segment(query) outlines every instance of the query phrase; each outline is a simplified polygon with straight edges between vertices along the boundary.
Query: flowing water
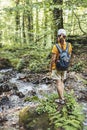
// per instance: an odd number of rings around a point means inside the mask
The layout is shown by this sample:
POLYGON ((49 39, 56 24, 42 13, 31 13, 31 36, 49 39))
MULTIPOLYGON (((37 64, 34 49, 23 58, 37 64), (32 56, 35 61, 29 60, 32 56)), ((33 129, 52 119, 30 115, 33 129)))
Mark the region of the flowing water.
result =
MULTIPOLYGON (((1 97, 3 97, 3 102, 6 101, 4 104, 1 104, 0 109, 0 115, 2 115, 2 120, 3 120, 5 121, 1 121, 0 126, 0 130, 24 130, 23 128, 19 128, 18 120, 19 121, 18 115, 20 110, 25 106, 29 105, 31 106, 35 104, 31 102, 24 102, 24 97, 20 98, 20 96, 13 94, 13 93, 11 90, 9 94, 9 92, 5 93, 7 92, 2 93, 1 97)), ((11 76, 13 77, 9 79, 10 84, 11 83, 16 84, 17 87, 19 92, 26 97, 27 96, 33 94, 37 95, 39 98, 43 98, 43 96, 44 94, 53 93, 53 85, 52 87, 48 85, 44 84, 39 84, 37 85, 29 82, 25 82, 21 80, 17 80, 20 78, 18 77, 24 77, 24 74, 18 73, 16 73, 15 76, 11 76)), ((83 122, 84 128, 83 130, 87 130, 87 102, 81 102, 81 103, 83 106, 83 113, 85 113, 85 121, 83 122)), ((1 75, 3 75, 7 72, 4 70, 0 72, 1 75)), ((8 71, 13 71, 11 70, 7 70, 8 71)), ((55 93, 55 88, 54 91, 55 93)))
POLYGON ((82 102, 83 110, 84 115, 85 113, 85 121, 83 122, 83 126, 84 126, 83 130, 87 130, 87 102, 82 102))

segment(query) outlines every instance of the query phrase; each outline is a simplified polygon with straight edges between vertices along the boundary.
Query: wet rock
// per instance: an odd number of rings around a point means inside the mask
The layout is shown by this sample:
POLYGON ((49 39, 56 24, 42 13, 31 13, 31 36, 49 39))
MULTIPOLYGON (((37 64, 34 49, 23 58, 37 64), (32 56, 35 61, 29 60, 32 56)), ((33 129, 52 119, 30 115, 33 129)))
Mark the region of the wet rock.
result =
POLYGON ((20 98, 16 95, 11 95, 9 98, 11 105, 12 108, 16 106, 17 107, 21 105, 21 103, 20 98))
POLYGON ((12 67, 11 62, 8 60, 10 59, 0 58, 0 69, 7 69, 11 67, 12 67))
POLYGON ((4 117, 2 116, 1 116, 0 117, 0 123, 2 123, 8 120, 7 119, 4 115, 4 117))
POLYGON ((2 105, 6 105, 7 104, 8 106, 9 102, 9 98, 7 96, 3 96, 0 101, 1 106, 2 105))
POLYGON ((8 83, 2 83, 0 86, 0 91, 2 92, 6 92, 11 90, 11 88, 10 88, 8 83))
POLYGON ((22 98, 26 96, 21 92, 17 91, 16 94, 18 96, 20 97, 18 98, 22 98))
POLYGON ((3 83, 3 76, 4 75, 0 74, 0 83, 3 83))
POLYGON ((87 90, 86 89, 84 90, 80 90, 80 95, 79 100, 82 101, 87 101, 87 90))
POLYGON ((0 92, 2 93, 3 92, 7 92, 11 90, 18 90, 17 86, 15 84, 8 82, 3 82, 5 83, 0 84, 0 92))
POLYGON ((28 93, 28 95, 33 96, 37 95, 36 94, 36 91, 34 90, 30 90, 28 93))
POLYGON ((38 130, 36 129, 40 130, 39 129, 43 130, 47 130, 49 127, 49 122, 47 114, 38 115, 35 110, 36 110, 36 106, 31 106, 33 107, 26 107, 20 111, 19 118, 19 124, 21 128, 22 126, 26 128, 28 130, 38 130))
POLYGON ((0 78, 3 82, 8 81, 13 77, 17 76, 16 75, 16 71, 15 71, 12 69, 4 69, 0 71, 0 78))

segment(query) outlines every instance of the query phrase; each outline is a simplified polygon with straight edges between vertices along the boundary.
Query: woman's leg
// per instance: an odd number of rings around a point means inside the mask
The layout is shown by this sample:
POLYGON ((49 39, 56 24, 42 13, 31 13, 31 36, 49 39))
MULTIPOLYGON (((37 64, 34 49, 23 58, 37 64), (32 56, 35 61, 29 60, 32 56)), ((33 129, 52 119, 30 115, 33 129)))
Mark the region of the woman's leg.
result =
POLYGON ((56 81, 57 83, 56 87, 57 85, 57 91, 60 99, 64 99, 64 85, 62 81, 63 80, 58 80, 56 81))

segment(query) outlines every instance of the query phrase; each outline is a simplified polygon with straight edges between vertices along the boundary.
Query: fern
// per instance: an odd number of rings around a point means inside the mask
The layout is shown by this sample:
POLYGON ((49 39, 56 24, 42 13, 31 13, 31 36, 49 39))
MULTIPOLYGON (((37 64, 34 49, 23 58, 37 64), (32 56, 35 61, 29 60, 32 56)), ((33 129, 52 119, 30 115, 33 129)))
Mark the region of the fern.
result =
POLYGON ((71 127, 76 128, 80 130, 81 130, 80 122, 76 120, 66 120, 68 121, 64 122, 64 126, 68 125, 69 126, 73 126, 71 127))
POLYGON ((58 121, 55 125, 56 128, 58 128, 62 127, 62 123, 58 123, 58 121))
POLYGON ((52 115, 54 116, 50 115, 53 117, 50 117, 50 120, 55 120, 59 121, 60 117, 61 119, 61 114, 57 114, 59 115, 52 115))
POLYGON ((66 125, 67 126, 63 126, 64 130, 76 130, 78 129, 72 126, 66 125))
POLYGON ((78 103, 75 100, 75 98, 73 98, 72 94, 67 95, 66 98, 66 103, 63 107, 62 105, 59 109, 58 103, 57 105, 54 101, 57 97, 58 98, 55 94, 53 95, 52 93, 52 96, 47 96, 47 100, 42 100, 40 101, 40 105, 37 109, 37 112, 41 113, 45 112, 44 113, 46 112, 48 115, 49 121, 50 121, 49 125, 54 126, 55 129, 53 130, 60 128, 64 129, 65 130, 82 130, 82 124, 84 117, 85 116, 82 116, 81 112, 82 110, 78 103))

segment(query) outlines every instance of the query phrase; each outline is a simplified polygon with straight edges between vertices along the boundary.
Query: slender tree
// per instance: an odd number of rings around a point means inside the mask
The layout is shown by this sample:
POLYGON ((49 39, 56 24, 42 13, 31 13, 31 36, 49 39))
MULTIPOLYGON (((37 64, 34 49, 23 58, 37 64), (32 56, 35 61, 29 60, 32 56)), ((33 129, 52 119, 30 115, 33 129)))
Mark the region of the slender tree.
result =
POLYGON ((25 30, 25 17, 23 12, 22 21, 22 42, 25 43, 26 43, 26 39, 25 30))
POLYGON ((27 18, 28 24, 27 23, 28 36, 28 42, 30 42, 34 40, 33 31, 33 11, 32 4, 32 0, 26 0, 26 5, 29 7, 26 13, 27 14, 27 18))
POLYGON ((16 39, 14 40, 17 40, 18 39, 20 34, 19 35, 20 29, 20 13, 18 9, 18 7, 20 0, 17 0, 15 1, 16 5, 16 13, 15 17, 16 27, 16 39))
MULTIPOLYGON (((39 15, 38 6, 36 9, 36 42, 38 39, 38 34, 37 36, 39 29, 39 15)), ((38 0, 36 0, 36 3, 38 3, 38 0)))
MULTIPOLYGON (((63 28, 63 11, 61 7, 61 9, 54 7, 53 13, 54 25, 54 30, 55 28, 54 32, 55 30, 54 35, 55 35, 54 38, 55 40, 57 35, 57 30, 61 28, 63 28)), ((63 0, 53 0, 54 5, 62 5, 63 4, 63 0)))

